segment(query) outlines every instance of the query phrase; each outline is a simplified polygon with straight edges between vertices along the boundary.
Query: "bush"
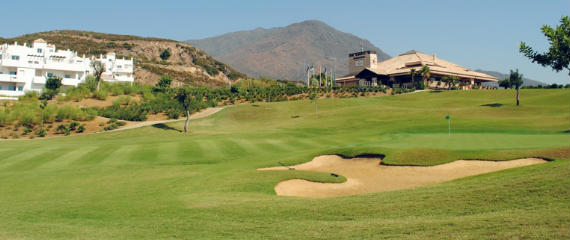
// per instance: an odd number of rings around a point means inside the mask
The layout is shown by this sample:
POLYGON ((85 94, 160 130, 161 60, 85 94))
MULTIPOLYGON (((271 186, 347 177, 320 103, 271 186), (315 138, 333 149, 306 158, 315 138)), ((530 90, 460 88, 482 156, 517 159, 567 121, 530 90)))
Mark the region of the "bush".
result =
POLYGON ((59 134, 63 134, 68 135, 70 131, 68 127, 62 124, 60 125, 56 128, 56 132, 59 134))
POLYGON ((452 90, 458 90, 459 88, 457 86, 453 86, 449 89, 452 90))
POLYGON ((166 60, 171 56, 171 53, 169 49, 168 48, 164 50, 163 50, 160 55, 160 58, 165 61, 166 60))
POLYGON ((81 133, 85 131, 85 125, 81 125, 77 128, 76 132, 78 133, 81 133))
POLYGON ((32 128, 28 127, 26 127, 23 132, 23 135, 27 135, 27 134, 32 132, 33 131, 32 128))
POLYGON ((35 134, 40 137, 45 137, 47 134, 46 130, 42 128, 42 129, 37 130, 35 134))
POLYGON ((93 97, 99 100, 106 100, 108 96, 108 92, 104 90, 98 90, 100 91, 96 91, 93 93, 93 97))
POLYGON ((58 94, 58 90, 48 89, 44 89, 41 94, 40 97, 40 99, 43 99, 50 100, 55 96, 58 94))
POLYGON ((69 128, 70 131, 75 131, 79 125, 79 123, 75 121, 74 121, 70 123, 69 128))
POLYGON ((169 119, 178 119, 180 115, 180 111, 178 110, 173 109, 169 109, 168 111, 167 109, 167 115, 169 119))

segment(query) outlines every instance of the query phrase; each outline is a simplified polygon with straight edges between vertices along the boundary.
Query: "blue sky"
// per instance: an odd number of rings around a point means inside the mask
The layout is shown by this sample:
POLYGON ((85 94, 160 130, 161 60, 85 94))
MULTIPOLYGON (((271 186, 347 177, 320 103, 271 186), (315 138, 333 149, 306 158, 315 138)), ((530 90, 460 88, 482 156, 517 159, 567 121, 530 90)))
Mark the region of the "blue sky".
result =
POLYGON ((546 39, 540 31, 540 27, 544 24, 553 26, 559 24, 560 17, 570 13, 570 2, 566 0, 529 1, 525 0, 478 0, 469 1, 447 0, 417 1, 313 0, 264 1, 260 0, 240 1, 201 1, 155 1, 60 1, 9 1, 2 3, 3 19, 13 19, 0 28, 0 37, 14 37, 22 34, 59 29, 73 29, 112 33, 159 37, 179 40, 196 39, 214 36, 233 31, 253 29, 259 27, 268 28, 285 26, 295 22, 311 19, 321 20, 335 28, 369 40, 375 45, 393 56, 411 49, 415 49, 475 69, 483 69, 504 72, 517 68, 527 77, 545 82, 568 83, 570 79, 567 72, 556 73, 551 70, 532 63, 518 52, 518 45, 522 40, 539 50, 546 50, 548 46, 546 39))

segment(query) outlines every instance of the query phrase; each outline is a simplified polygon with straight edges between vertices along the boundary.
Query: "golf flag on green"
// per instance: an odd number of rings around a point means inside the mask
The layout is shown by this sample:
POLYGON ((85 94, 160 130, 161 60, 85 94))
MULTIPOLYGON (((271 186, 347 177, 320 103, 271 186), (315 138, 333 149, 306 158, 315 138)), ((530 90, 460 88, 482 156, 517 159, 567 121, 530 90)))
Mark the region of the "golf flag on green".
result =
POLYGON ((449 136, 451 132, 450 128, 451 130, 450 125, 450 115, 446 115, 445 118, 447 121, 448 119, 448 134, 449 136))

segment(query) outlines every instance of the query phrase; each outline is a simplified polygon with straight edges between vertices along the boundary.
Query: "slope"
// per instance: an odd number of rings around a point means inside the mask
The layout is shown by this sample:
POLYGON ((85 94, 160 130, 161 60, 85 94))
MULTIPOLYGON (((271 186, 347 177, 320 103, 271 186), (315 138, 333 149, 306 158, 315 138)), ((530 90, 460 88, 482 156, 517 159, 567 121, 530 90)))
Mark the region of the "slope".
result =
POLYGON ((18 44, 30 44, 36 39, 41 38, 54 45, 59 49, 70 49, 89 56, 104 54, 108 52, 115 52, 118 57, 135 58, 135 78, 136 82, 155 83, 163 75, 169 75, 180 84, 188 84, 198 86, 225 86, 231 81, 246 77, 245 75, 236 71, 228 65, 216 60, 204 52, 195 48, 189 44, 172 40, 155 38, 149 38, 127 35, 110 34, 71 30, 56 30, 54 31, 35 33, 7 39, 0 39, 0 44, 18 42, 18 44), (161 60, 160 55, 166 48, 171 52, 171 56, 166 60, 161 60))
POLYGON ((304 79, 304 70, 307 65, 321 66, 330 69, 336 67, 337 76, 347 74, 348 65, 347 56, 350 52, 359 51, 361 42, 364 49, 378 52, 379 61, 389 59, 388 55, 367 40, 335 29, 325 23, 314 20, 310 20, 283 27, 267 29, 259 28, 253 30, 234 32, 215 37, 198 40, 191 40, 185 41, 209 53, 216 58, 233 66, 240 71, 255 76, 265 76, 279 79, 300 80, 304 79))

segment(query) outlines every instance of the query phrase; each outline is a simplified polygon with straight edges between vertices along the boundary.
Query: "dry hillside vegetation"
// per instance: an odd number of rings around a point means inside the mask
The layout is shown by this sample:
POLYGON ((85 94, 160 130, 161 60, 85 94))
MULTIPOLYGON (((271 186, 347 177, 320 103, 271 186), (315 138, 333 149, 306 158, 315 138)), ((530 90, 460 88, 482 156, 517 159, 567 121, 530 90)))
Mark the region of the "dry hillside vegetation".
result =
POLYGON ((244 74, 237 72, 229 66, 214 59, 201 50, 195 48, 189 44, 166 39, 148 38, 126 35, 105 34, 101 33, 67 30, 54 31, 29 34, 9 39, 0 39, 1 44, 6 43, 31 44, 35 39, 42 38, 51 44, 55 44, 58 49, 71 49, 77 51, 80 55, 84 54, 88 56, 115 52, 118 57, 135 58, 135 82, 155 84, 161 76, 166 75, 171 76, 175 81, 176 85, 186 84, 194 86, 205 86, 214 87, 227 86, 230 82, 246 77, 244 74), (168 49, 170 56, 165 60, 161 59, 160 54, 168 49))

